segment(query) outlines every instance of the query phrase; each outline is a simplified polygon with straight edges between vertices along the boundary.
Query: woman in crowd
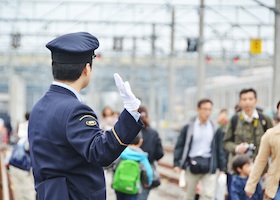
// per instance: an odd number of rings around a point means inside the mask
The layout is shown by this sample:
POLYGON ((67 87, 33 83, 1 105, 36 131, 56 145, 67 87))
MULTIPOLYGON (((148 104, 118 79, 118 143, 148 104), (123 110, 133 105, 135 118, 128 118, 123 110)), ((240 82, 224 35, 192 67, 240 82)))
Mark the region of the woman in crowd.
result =
MULTIPOLYGON (((150 125, 149 119, 148 112, 147 108, 143 106, 140 106, 138 110, 141 116, 141 120, 142 120, 144 124, 144 129, 143 127, 141 131, 143 136, 143 143, 141 147, 142 150, 148 153, 148 158, 150 163, 155 169, 156 165, 156 161, 157 161, 162 158, 164 154, 162 145, 161 140, 157 131, 151 128, 150 125)), ((153 184, 151 187, 147 188, 143 188, 143 189, 142 193, 138 195, 138 200, 147 200, 150 191, 153 187, 153 184)))

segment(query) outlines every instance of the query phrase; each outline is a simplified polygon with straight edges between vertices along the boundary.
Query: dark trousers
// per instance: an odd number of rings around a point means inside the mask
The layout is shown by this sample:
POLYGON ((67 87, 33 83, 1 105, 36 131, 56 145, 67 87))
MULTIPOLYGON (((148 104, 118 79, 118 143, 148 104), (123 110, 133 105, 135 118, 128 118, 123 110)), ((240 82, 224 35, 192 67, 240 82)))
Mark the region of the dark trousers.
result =
POLYGON ((149 195, 151 189, 147 188, 143 188, 141 193, 139 194, 138 195, 137 200, 147 200, 148 199, 148 195, 149 195))
POLYGON ((231 186, 233 178, 233 175, 227 172, 226 175, 227 173, 227 183, 228 195, 226 200, 231 200, 231 186))
POLYGON ((117 200, 137 200, 137 198, 138 194, 132 195, 123 193, 116 191, 115 191, 117 198, 117 200))

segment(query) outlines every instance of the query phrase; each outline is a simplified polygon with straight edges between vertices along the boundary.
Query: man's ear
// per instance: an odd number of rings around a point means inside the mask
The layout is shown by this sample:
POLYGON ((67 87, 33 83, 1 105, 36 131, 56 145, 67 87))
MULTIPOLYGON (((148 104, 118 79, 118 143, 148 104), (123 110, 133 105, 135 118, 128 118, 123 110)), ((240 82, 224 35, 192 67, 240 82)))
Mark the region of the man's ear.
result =
POLYGON ((92 69, 91 68, 89 63, 87 63, 83 70, 83 72, 87 77, 89 75, 92 69))

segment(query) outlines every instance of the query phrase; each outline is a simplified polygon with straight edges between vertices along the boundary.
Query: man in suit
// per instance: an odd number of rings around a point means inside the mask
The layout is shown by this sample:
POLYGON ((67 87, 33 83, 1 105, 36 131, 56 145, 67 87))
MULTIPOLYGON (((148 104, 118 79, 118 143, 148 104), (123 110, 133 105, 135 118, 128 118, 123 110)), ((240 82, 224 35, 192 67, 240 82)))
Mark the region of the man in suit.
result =
POLYGON ((135 137, 141 129, 143 125, 140 119, 140 115, 137 110, 141 102, 132 93, 128 82, 124 83, 118 74, 114 74, 115 81, 124 103, 124 109, 120 116, 118 121, 112 129, 103 134, 103 130, 100 129, 96 114, 91 108, 81 102, 79 92, 89 84, 92 72, 94 54, 94 50, 98 48, 99 42, 95 36, 85 32, 80 32, 76 33, 72 33, 61 36, 49 42, 46 46, 52 52, 52 69, 54 80, 49 90, 36 104, 32 110, 29 122, 29 135, 30 151, 35 182, 35 188, 38 194, 38 200, 106 200, 106 189, 103 168, 113 162, 135 137))

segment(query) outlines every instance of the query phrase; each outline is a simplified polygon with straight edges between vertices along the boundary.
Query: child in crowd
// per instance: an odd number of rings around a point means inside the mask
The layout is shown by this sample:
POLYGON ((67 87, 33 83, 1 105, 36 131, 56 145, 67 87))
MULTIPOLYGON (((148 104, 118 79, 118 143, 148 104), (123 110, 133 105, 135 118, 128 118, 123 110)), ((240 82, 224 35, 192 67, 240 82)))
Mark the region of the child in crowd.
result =
POLYGON ((251 171, 251 161, 249 156, 245 154, 241 154, 234 157, 233 164, 232 163, 233 169, 237 175, 234 178, 231 187, 231 199, 234 200, 262 200, 263 198, 263 194, 262 189, 259 183, 258 184, 256 188, 256 190, 252 197, 250 198, 247 197, 245 192, 244 189, 250 173, 251 171))
POLYGON ((115 163, 115 171, 113 179, 113 187, 117 196, 117 200, 137 200, 138 193, 141 193, 142 187, 148 187, 151 185, 153 177, 153 171, 148 159, 148 154, 146 153, 140 148, 143 142, 143 137, 141 131, 122 153, 115 163))

